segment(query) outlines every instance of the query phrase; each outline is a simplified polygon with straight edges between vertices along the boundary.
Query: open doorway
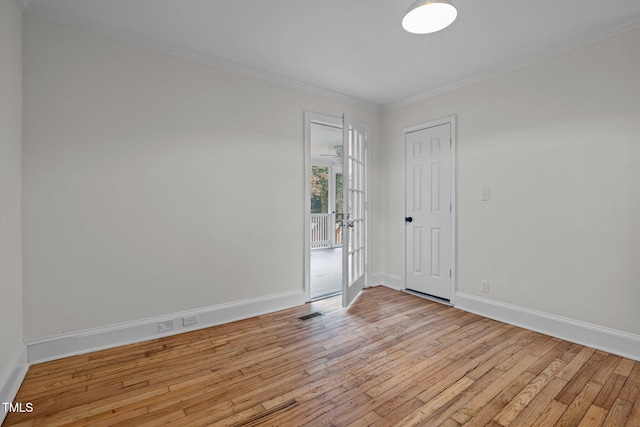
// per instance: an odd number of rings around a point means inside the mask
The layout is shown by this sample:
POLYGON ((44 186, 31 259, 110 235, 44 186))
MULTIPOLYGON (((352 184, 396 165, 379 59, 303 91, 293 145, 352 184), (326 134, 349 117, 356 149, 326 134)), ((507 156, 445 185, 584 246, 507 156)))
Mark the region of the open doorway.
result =
POLYGON ((343 307, 347 307, 359 294, 367 283, 369 250, 367 237, 369 224, 367 207, 368 145, 370 131, 368 125, 355 123, 347 114, 340 118, 305 112, 304 117, 305 176, 304 238, 303 256, 304 266, 304 288, 310 300, 341 293, 343 307), (312 201, 315 206, 315 214, 320 222, 312 225, 312 201), (330 286, 325 287, 315 286, 325 279, 330 286), (341 276, 341 290, 338 286, 339 281, 334 279, 341 276), (319 200, 312 199, 312 189, 319 200), (312 188, 312 179, 319 188, 312 188))
POLYGON ((310 206, 309 273, 310 271, 309 296, 310 300, 322 298, 339 294, 342 290, 342 269, 343 265, 342 246, 342 236, 344 225, 344 216, 342 167, 343 163, 342 154, 343 145, 342 140, 343 136, 342 123, 338 122, 332 123, 312 121, 309 126, 310 166, 308 172, 310 176, 309 200, 310 206))

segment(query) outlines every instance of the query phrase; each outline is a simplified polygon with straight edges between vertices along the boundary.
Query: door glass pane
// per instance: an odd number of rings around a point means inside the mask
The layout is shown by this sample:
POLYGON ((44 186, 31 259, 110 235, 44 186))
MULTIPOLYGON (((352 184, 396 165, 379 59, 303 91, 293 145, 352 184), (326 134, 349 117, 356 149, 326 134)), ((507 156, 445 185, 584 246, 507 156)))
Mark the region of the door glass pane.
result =
POLYGON ((329 168, 320 166, 311 166, 311 213, 328 213, 329 211, 328 201, 329 191, 329 168))
POLYGON ((343 177, 342 173, 336 173, 335 176, 335 203, 334 210, 336 214, 335 217, 335 230, 336 234, 335 239, 335 245, 342 245, 342 228, 340 225, 343 220, 343 208, 344 210, 343 201, 343 177))

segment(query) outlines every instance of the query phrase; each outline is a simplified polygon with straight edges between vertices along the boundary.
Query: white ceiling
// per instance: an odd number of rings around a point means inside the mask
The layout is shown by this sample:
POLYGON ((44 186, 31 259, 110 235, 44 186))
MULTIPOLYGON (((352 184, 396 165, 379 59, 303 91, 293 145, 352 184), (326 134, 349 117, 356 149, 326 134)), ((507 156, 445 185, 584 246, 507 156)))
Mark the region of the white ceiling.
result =
POLYGON ((482 78, 635 26, 640 25, 640 0, 454 0, 459 12, 455 23, 441 32, 428 35, 415 35, 404 32, 399 23, 412 0, 47 0, 18 0, 27 5, 25 12, 265 79, 379 108, 390 108, 482 78))

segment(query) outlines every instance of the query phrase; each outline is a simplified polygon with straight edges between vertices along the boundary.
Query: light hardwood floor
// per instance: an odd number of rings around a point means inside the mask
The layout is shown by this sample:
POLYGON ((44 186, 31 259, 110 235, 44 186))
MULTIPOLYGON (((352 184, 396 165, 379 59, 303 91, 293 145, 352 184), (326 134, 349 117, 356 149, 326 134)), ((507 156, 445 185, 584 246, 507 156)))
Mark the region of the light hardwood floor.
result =
POLYGON ((640 426, 640 363, 634 361, 488 319, 384 287, 366 289, 349 309, 340 309, 338 297, 226 325, 32 366, 15 401, 34 403, 34 413, 9 414, 3 426, 203 426, 207 425, 340 426, 510 426, 640 426), (297 317, 319 310, 325 315, 301 322, 297 317))

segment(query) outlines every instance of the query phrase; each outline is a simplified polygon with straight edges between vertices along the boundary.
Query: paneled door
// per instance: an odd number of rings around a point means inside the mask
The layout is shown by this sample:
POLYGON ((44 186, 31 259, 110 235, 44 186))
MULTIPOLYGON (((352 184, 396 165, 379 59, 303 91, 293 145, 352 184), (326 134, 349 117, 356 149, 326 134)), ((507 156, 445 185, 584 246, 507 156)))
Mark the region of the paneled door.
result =
POLYGON ((406 288, 450 301, 451 291, 453 258, 452 249, 452 154, 451 123, 445 123, 439 125, 405 133, 406 206, 405 210, 406 272, 406 288))
POLYGON ((366 208, 366 179, 367 133, 365 129, 357 127, 345 114, 343 118, 343 178, 344 226, 342 231, 343 255, 342 305, 346 307, 352 302, 365 285, 366 257, 366 225, 367 221, 366 208))

